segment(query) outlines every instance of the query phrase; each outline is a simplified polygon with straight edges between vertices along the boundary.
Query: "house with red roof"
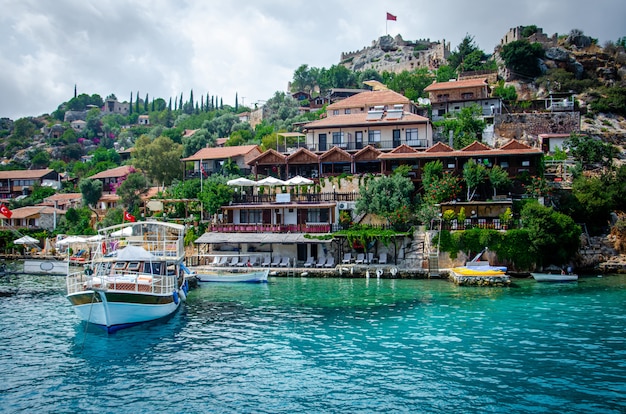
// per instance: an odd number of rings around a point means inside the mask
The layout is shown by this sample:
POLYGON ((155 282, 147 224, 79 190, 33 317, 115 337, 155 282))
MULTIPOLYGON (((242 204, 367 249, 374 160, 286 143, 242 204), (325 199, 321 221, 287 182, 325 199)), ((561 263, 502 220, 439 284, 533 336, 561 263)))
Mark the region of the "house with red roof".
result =
POLYGON ((417 107, 407 97, 388 89, 382 89, 358 93, 335 102, 327 106, 326 117, 303 125, 303 131, 306 135, 306 145, 309 150, 320 153, 324 152, 335 146, 349 153, 355 153, 369 145, 382 151, 389 151, 403 144, 416 148, 428 148, 432 143, 432 126, 429 119, 417 114, 417 107))
POLYGON ((219 147, 211 148, 202 148, 190 157, 182 158, 181 161, 184 165, 185 174, 185 178, 201 177, 201 173, 205 177, 214 173, 221 173, 225 161, 230 159, 237 164, 243 174, 249 174, 251 171, 248 162, 260 155, 262 151, 258 145, 244 145, 240 146, 219 147))
POLYGON ((103 171, 89 177, 91 179, 97 179, 103 182, 103 193, 114 193, 119 186, 126 178, 130 174, 136 171, 134 167, 129 165, 122 166, 103 171))
POLYGON ((432 121, 442 120, 446 114, 458 112, 463 108, 474 105, 478 105, 482 110, 483 116, 492 116, 501 112, 501 99, 496 97, 491 97, 491 91, 486 78, 474 78, 462 80, 454 80, 446 82, 434 82, 423 90, 428 93, 432 108, 432 121))
POLYGON ((0 171, 0 199, 13 199, 23 195, 28 195, 32 190, 34 185, 38 184, 42 186, 48 186, 57 189, 61 187, 58 173, 51 169, 37 169, 33 170, 12 170, 0 171))

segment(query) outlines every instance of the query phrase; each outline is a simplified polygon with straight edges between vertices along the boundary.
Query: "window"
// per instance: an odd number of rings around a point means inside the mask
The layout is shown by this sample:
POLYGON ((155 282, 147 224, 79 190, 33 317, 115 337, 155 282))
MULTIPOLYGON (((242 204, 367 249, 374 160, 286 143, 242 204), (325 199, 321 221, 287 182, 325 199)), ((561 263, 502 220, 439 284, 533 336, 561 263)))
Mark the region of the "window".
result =
POLYGON ((501 167, 503 168, 507 168, 509 167, 509 163, 506 161, 502 161, 500 164, 501 167))
POLYGON ((121 270, 126 268, 127 263, 125 262, 116 262, 114 266, 114 269, 117 270, 121 270))
POLYGON ((339 110, 335 109, 334 111, 333 109, 333 115, 339 115, 339 110))
POLYGON ((531 166, 530 165, 530 161, 528 160, 524 160, 526 161, 522 161, 522 166, 527 167, 531 166))
POLYGON ((344 110, 344 114, 349 114, 351 113, 351 109, 350 108, 347 108, 344 110))
POLYGON ((417 146, 419 145, 418 134, 418 129, 416 128, 410 128, 406 129, 406 141, 408 145, 413 146, 417 146))
POLYGON ((373 143, 375 142, 377 143, 381 141, 381 131, 379 130, 370 130, 368 133, 368 139, 369 143, 373 143))
POLYGON ((461 94, 462 99, 473 99, 474 95, 474 93, 472 92, 466 92, 461 94))
POLYGON ((144 271, 145 273, 149 273, 155 275, 160 275, 161 273, 162 263, 160 262, 153 262, 151 263, 145 263, 144 267, 144 271))
POLYGON ((332 141, 333 145, 342 146, 344 143, 344 133, 342 132, 333 132, 332 135, 332 141))
POLYGON ((130 262, 128 265, 127 269, 133 271, 138 271, 140 263, 138 262, 130 262))
POLYGON ((328 223, 329 221, 329 213, 328 209, 309 209, 307 213, 307 222, 312 223, 328 223))
POLYGON ((262 215, 260 210, 241 210, 240 213, 240 223, 245 224, 251 224, 262 223, 262 215))

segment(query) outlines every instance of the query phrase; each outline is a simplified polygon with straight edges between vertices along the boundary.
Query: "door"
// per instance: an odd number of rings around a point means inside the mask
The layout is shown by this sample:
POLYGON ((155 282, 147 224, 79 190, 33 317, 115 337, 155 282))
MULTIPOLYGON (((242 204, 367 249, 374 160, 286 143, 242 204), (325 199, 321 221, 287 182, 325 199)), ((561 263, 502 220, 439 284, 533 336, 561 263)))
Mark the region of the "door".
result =
POLYGON ((400 132, 402 132, 398 129, 394 129, 396 130, 393 130, 393 148, 400 146, 400 132))
POLYGON ((355 132, 355 148, 358 149, 362 149, 363 147, 363 133, 362 131, 359 131, 355 132))
POLYGON ((326 151, 327 149, 327 134, 319 134, 319 151, 326 151))
POLYGON ((306 262, 307 258, 307 244, 306 244, 300 243, 302 244, 297 244, 297 261, 301 263, 306 262))

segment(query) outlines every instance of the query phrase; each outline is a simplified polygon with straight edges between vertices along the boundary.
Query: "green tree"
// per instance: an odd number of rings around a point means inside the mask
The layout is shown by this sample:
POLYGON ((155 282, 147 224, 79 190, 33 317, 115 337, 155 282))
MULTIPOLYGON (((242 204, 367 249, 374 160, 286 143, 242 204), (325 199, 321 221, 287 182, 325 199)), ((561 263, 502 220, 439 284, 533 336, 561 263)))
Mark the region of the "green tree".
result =
POLYGON ((227 205, 232 199, 234 189, 226 184, 227 178, 221 175, 213 174, 203 181, 203 187, 198 197, 202 201, 204 210, 210 215, 216 214, 220 209, 222 205, 227 205))
POLYGON ((148 185, 146 179, 143 174, 135 172, 128 175, 124 181, 120 185, 117 189, 116 192, 122 202, 130 212, 134 210, 141 204, 141 196, 147 193, 148 189, 148 185))
POLYGON ((43 150, 40 150, 31 156, 31 165, 35 168, 47 168, 50 163, 50 155, 47 151, 43 150))
POLYGON ((481 163, 477 163, 474 159, 470 159, 463 165, 463 177, 466 184, 467 190, 467 201, 471 201, 473 198, 479 186, 487 180, 488 174, 486 167, 481 163))
POLYGON ((598 139, 593 138, 589 136, 572 133, 569 138, 565 141, 564 146, 570 150, 570 154, 578 161, 582 164, 583 168, 587 168, 596 163, 606 167, 612 165, 613 159, 616 156, 617 152, 616 148, 611 144, 605 143, 598 139))
POLYGON ((356 214, 368 213, 383 217, 389 220, 392 213, 400 211, 402 207, 411 205, 411 195, 414 190, 413 182, 407 177, 397 174, 390 175, 370 180, 366 184, 359 187, 360 198, 356 202, 356 214))
POLYGON ((412 100, 416 100, 421 97, 426 97, 427 95, 423 90, 434 81, 434 77, 427 68, 419 68, 411 72, 405 71, 398 74, 385 72, 383 76, 389 89, 390 89, 403 95, 412 100))
POLYGON ((475 45, 474 37, 468 34, 466 35, 454 51, 450 53, 448 60, 450 67, 458 72, 471 71, 479 70, 485 68, 485 62, 488 58, 486 54, 475 45))
POLYGON ((502 79, 498 84, 493 91, 493 96, 501 98, 506 101, 517 101, 517 93, 515 88, 513 85, 505 86, 502 79))
POLYGON ((490 169, 488 171, 488 177, 490 182, 493 189, 493 196, 495 197, 498 189, 506 188, 506 187, 511 185, 511 181, 508 175, 508 172, 499 166, 495 165, 490 169))
POLYGON ((523 208, 521 212, 522 226, 528 231, 530 243, 529 247, 537 257, 539 265, 551 263, 559 265, 567 263, 577 252, 580 242, 581 228, 568 216, 564 214, 556 212, 551 208, 545 207, 536 202, 528 202, 523 208))
POLYGON ((88 208, 78 208, 80 209, 69 208, 64 216, 62 216, 57 227, 58 233, 62 233, 70 235, 85 235, 96 234, 91 224, 92 211, 88 208))
POLYGON ((79 183, 79 189, 82 195, 83 203, 91 209, 97 218, 98 216, 97 212, 95 208, 102 195, 103 189, 103 185, 102 181, 95 179, 82 179, 79 183))
POLYGON ((14 122, 13 128, 13 137, 21 139, 30 138, 35 134, 36 130, 36 126, 30 119, 26 118, 20 118, 14 122))
POLYGON ((535 78, 541 74, 541 69, 539 65, 539 59, 543 57, 544 53, 542 45, 538 43, 531 43, 525 39, 514 41, 503 46, 500 55, 504 61, 506 66, 516 75, 526 78, 535 78))
POLYGON ((183 149, 182 145, 174 143, 171 139, 163 136, 157 138, 152 142, 148 136, 144 135, 137 139, 133 154, 134 166, 146 173, 148 177, 161 185, 169 185, 173 180, 182 176, 182 165, 180 161, 183 149))
POLYGON ((461 109, 458 113, 446 114, 446 119, 433 123, 436 127, 440 128, 444 136, 448 136, 449 132, 453 132, 454 149, 459 149, 463 148, 479 138, 486 125, 485 121, 482 118, 482 109, 477 105, 472 105, 461 109))
POLYGON ((447 82, 456 77, 454 69, 451 66, 447 65, 441 65, 436 71, 436 81, 439 82, 447 82))

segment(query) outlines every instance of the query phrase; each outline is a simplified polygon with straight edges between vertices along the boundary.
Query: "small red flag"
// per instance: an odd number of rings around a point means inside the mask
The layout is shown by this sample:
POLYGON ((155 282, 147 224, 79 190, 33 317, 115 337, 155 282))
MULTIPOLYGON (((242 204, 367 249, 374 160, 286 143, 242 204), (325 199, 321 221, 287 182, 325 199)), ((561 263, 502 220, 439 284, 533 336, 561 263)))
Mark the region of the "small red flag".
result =
POLYGON ((386 20, 388 20, 397 21, 397 16, 390 14, 392 13, 387 12, 386 16, 386 20))
POLYGON ((125 221, 136 222, 136 218, 127 211, 124 211, 124 213, 123 220, 125 221))
POLYGON ((4 204, 1 204, 0 207, 0 213, 8 218, 11 218, 12 214, 11 210, 4 204))

